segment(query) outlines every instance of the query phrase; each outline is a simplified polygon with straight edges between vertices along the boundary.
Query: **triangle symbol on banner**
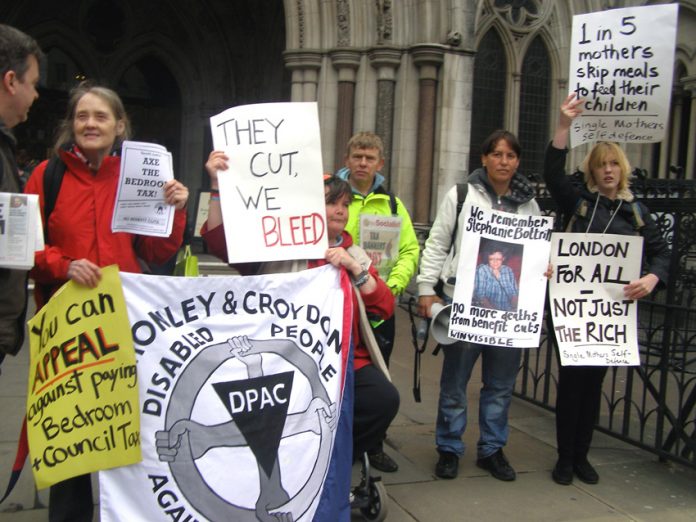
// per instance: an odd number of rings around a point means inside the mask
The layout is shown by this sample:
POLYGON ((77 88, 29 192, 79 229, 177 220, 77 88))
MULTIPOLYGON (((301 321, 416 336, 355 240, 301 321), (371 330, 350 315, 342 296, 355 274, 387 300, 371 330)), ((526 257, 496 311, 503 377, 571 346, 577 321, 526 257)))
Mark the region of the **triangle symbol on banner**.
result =
POLYGON ((292 388, 294 373, 290 371, 281 373, 242 380, 213 383, 213 387, 242 434, 256 459, 269 477, 277 459, 278 450, 284 427, 292 388))

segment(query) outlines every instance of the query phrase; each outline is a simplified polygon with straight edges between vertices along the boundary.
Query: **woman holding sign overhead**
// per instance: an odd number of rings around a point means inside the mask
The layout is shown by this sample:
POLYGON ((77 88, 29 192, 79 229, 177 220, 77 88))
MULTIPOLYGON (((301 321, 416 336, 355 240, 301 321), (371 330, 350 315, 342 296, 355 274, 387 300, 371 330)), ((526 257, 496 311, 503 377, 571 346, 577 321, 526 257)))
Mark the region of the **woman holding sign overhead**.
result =
MULTIPOLYGON (((101 277, 101 268, 116 263, 121 271, 141 273, 140 259, 161 265, 174 255, 181 246, 186 220, 187 187, 174 179, 164 185, 165 202, 176 207, 172 234, 165 238, 111 232, 111 224, 120 171, 119 149, 123 141, 129 137, 130 125, 122 102, 117 93, 107 88, 92 86, 83 83, 72 92, 65 117, 59 128, 55 149, 58 157, 42 163, 35 169, 25 189, 27 193, 38 194, 46 240, 45 248, 35 254, 35 266, 30 275, 36 282, 35 298, 39 309, 56 290, 68 280, 90 287, 96 287, 101 277)), ((82 475, 51 486, 49 512, 49 521, 92 521, 93 504, 90 475, 82 475)))
MULTIPOLYGON (((635 300, 648 296, 658 284, 663 284, 668 275, 670 250, 644 204, 636 202, 629 188, 630 167, 626 155, 618 144, 611 142, 599 142, 591 148, 581 167, 584 177, 584 185, 576 187, 564 173, 569 131, 573 120, 582 112, 582 101, 573 93, 568 96, 561 106, 559 121, 552 141, 546 151, 544 177, 549 190, 561 212, 568 217, 567 231, 589 234, 641 235, 644 239, 643 252, 643 276, 623 287, 626 299, 635 300)), ((607 371, 607 366, 560 366, 556 412, 558 460, 552 473, 553 481, 563 485, 571 484, 574 473, 582 482, 596 484, 600 477, 587 458, 595 425, 599 414, 603 379, 607 371)))

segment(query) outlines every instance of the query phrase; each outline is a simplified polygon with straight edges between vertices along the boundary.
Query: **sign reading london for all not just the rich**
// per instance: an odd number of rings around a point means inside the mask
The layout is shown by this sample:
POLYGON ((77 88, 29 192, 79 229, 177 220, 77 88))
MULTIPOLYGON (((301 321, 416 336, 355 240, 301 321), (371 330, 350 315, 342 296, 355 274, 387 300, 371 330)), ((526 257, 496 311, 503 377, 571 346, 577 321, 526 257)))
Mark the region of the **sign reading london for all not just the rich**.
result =
POLYGON ((584 100, 582 106, 583 112, 571 125, 571 142, 573 147, 587 142, 608 141, 646 143, 662 141, 666 129, 672 86, 678 4, 668 4, 611 10, 574 16, 570 52, 569 88, 584 100))
POLYGON ((316 103, 270 103, 240 106, 229 109, 210 118, 214 149, 225 151, 229 159, 229 169, 218 173, 221 202, 229 262, 234 263, 299 259, 323 258, 328 245, 326 234, 324 192, 318 114, 316 103))
POLYGON ((640 277, 643 240, 642 236, 631 236, 608 234, 554 233, 551 237, 551 263, 555 269, 549 285, 550 307, 562 365, 628 366, 640 364, 637 324, 637 302, 626 298, 624 294, 624 286, 640 277))

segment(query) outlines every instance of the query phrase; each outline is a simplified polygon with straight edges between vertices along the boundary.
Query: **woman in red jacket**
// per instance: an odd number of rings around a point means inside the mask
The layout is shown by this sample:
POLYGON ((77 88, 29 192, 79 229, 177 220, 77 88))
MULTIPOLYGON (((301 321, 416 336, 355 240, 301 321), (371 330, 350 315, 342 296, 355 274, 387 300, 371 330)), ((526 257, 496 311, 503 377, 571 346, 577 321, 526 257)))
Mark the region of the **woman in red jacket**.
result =
MULTIPOLYGON (((35 266, 30 275, 43 290, 36 292, 37 306, 42 306, 51 294, 69 279, 94 288, 101 277, 100 267, 117 264, 121 271, 138 273, 142 271, 139 259, 155 264, 163 264, 177 252, 181 244, 186 223, 186 206, 189 190, 179 181, 171 180, 164 186, 166 202, 176 208, 172 234, 165 238, 111 232, 111 224, 120 170, 120 148, 123 141, 129 138, 130 124, 122 102, 117 93, 107 88, 81 84, 72 93, 65 118, 60 125, 55 150, 65 167, 65 173, 48 223, 43 223, 48 239, 45 249, 36 254, 35 266)), ((39 195, 39 207, 44 211, 44 177, 48 161, 44 161, 34 170, 24 192, 39 195)))
MULTIPOLYGON (((120 145, 130 135, 130 125, 122 102, 115 92, 106 88, 81 84, 72 93, 65 118, 60 127, 55 149, 66 170, 47 224, 44 215, 44 178, 48 162, 44 161, 34 171, 25 189, 25 193, 38 194, 47 239, 45 248, 35 255, 35 266, 29 274, 37 283, 35 294, 38 309, 67 279, 94 288, 101 278, 101 267, 117 264, 122 272, 142 272, 139 259, 156 264, 163 264, 176 253, 182 242, 186 219, 185 209, 189 190, 180 182, 171 179, 164 187, 166 203, 176 207, 172 233, 168 238, 153 237, 110 232, 120 170, 120 145)), ((86 474, 67 480, 50 487, 49 521, 91 522, 94 515, 90 475, 86 474)))

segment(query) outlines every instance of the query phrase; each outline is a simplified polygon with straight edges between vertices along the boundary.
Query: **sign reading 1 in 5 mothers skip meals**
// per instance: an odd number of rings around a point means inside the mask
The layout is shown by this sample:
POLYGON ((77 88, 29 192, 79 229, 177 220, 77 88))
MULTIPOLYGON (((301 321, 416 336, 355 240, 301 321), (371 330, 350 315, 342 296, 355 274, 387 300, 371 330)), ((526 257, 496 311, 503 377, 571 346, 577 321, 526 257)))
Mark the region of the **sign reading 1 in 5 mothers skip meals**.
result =
POLYGON ((218 174, 228 256, 230 263, 323 258, 328 245, 325 230, 325 211, 320 136, 316 103, 271 103, 234 107, 210 118, 214 149, 226 152, 229 159, 229 169, 218 174))
POLYGON ((678 5, 669 4, 619 9, 574 16, 571 45, 569 87, 584 101, 582 114, 574 120, 571 130, 571 142, 573 146, 596 141, 639 142, 657 142, 662 140, 666 127, 671 94, 678 5))
POLYGON ((637 330, 637 302, 624 298, 624 286, 640 276, 643 237, 638 236, 561 233, 553 233, 551 243, 551 262, 556 270, 550 282, 549 291, 551 312, 562 365, 587 365, 606 366, 639 365, 637 330))

